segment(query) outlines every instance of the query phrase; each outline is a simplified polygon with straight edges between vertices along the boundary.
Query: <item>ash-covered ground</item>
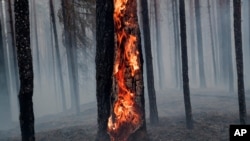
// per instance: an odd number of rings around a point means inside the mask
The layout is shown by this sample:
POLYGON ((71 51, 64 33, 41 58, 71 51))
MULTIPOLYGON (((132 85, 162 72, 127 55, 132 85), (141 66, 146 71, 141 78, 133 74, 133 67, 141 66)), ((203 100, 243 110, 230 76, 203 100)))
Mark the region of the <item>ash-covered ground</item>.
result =
MULTIPOLYGON (((218 90, 214 91, 208 90, 191 90, 191 99, 194 123, 194 129, 190 130, 186 129, 185 113, 184 108, 183 96, 181 91, 175 91, 157 92, 157 97, 158 109, 160 120, 160 124, 157 126, 153 126, 147 121, 147 127, 149 136, 152 141, 229 141, 229 124, 239 124, 238 99, 236 94, 229 93, 218 90)), ((82 113, 77 116, 73 116, 70 112, 58 115, 52 115, 37 119, 36 120, 36 141, 94 141, 97 130, 96 118, 97 114, 96 103, 92 102, 81 106, 82 113)), ((13 123, 13 128, 6 131, 0 131, 0 141, 17 141, 21 140, 20 135, 20 130, 18 125, 13 123)), ((250 121, 250 93, 246 92, 246 102, 248 117, 248 121, 250 121)), ((146 114, 149 118, 148 107, 148 101, 146 98, 146 114)))

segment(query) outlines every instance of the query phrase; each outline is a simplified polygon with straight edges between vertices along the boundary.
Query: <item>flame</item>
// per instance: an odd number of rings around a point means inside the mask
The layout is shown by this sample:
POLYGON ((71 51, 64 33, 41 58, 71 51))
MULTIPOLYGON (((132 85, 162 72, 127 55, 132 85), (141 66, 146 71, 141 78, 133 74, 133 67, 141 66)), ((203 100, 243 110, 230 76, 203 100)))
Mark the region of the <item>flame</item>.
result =
POLYGON ((139 61, 139 52, 136 45, 137 37, 128 32, 126 28, 130 27, 131 28, 135 28, 135 21, 133 21, 134 15, 126 13, 126 9, 128 5, 128 0, 114 0, 114 16, 113 14, 115 24, 116 48, 116 53, 115 57, 114 70, 113 74, 118 87, 116 98, 113 105, 111 115, 108 120, 108 132, 110 136, 112 141, 126 141, 130 135, 138 129, 142 123, 142 113, 140 108, 136 102, 135 103, 136 97, 135 91, 131 88, 132 86, 128 87, 126 84, 126 78, 129 78, 124 75, 129 73, 130 77, 135 77, 136 73, 140 68, 139 61), (125 20, 123 16, 130 17, 125 20))

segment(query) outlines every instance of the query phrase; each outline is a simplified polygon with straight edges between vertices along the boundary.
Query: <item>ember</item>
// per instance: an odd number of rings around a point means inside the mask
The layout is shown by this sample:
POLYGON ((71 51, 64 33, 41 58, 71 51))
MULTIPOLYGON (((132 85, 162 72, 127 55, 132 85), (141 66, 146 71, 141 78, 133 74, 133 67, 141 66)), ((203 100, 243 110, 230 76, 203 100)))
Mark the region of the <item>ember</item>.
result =
POLYGON ((136 91, 135 80, 136 74, 141 67, 139 53, 137 45, 137 36, 132 31, 137 25, 135 19, 136 14, 126 9, 132 6, 129 6, 131 0, 114 0, 114 13, 115 31, 116 45, 114 69, 114 73, 115 91, 114 90, 115 96, 115 100, 111 109, 111 115, 108 121, 108 132, 110 136, 112 141, 126 141, 130 135, 133 133, 142 125, 143 121, 142 116, 142 112, 140 106, 136 102, 136 91), (128 79, 132 79, 132 83, 127 83, 128 79))

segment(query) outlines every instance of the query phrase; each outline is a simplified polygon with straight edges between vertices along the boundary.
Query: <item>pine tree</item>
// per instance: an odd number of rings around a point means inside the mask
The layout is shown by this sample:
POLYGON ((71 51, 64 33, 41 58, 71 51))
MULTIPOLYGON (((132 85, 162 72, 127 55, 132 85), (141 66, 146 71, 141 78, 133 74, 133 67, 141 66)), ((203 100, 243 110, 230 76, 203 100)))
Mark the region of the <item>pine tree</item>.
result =
POLYGON ((34 80, 33 72, 32 57, 30 43, 30 33, 29 12, 29 4, 28 0, 15 0, 15 6, 14 4, 15 14, 15 34, 16 42, 17 54, 19 71, 20 83, 20 89, 18 97, 19 97, 20 113, 20 117, 19 117, 22 136, 22 140, 25 141, 31 141, 35 140, 34 125, 34 121, 33 104, 32 100, 33 94, 33 78, 34 80))

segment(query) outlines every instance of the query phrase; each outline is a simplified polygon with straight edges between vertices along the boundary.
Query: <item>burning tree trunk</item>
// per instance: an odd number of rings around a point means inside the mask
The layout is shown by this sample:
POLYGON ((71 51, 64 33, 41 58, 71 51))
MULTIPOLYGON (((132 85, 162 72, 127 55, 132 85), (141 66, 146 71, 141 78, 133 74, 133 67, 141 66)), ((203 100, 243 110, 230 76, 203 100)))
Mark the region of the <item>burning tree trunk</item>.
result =
POLYGON ((108 132, 112 141, 125 141, 129 140, 133 141, 142 140, 148 140, 146 129, 144 102, 143 72, 142 67, 143 61, 142 57, 142 53, 140 39, 140 34, 137 16, 137 4, 135 0, 114 0, 114 11, 115 35, 115 59, 113 73, 113 81, 111 101, 111 113, 108 122, 108 132))
POLYGON ((186 122, 187 128, 192 129, 193 127, 192 111, 190 99, 189 81, 188 72, 188 63, 187 50, 186 29, 185 4, 184 0, 180 0, 179 2, 180 18, 180 22, 181 40, 181 44, 182 62, 182 70, 183 86, 184 98, 185 106, 186 118, 186 122))
POLYGON ((15 22, 16 40, 17 54, 19 71, 20 83, 20 89, 18 97, 19 97, 20 113, 20 118, 19 116, 22 136, 22 140, 25 141, 31 141, 35 140, 34 131, 34 121, 33 104, 32 100, 33 94, 33 72, 32 57, 30 45, 30 38, 29 9, 29 5, 28 0, 23 0, 21 1, 15 0, 15 22))
POLYGON ((237 68, 238 86, 238 98, 239 104, 240 122, 242 124, 246 124, 247 122, 247 117, 245 99, 244 83, 243 68, 243 59, 242 44, 242 40, 241 21, 241 0, 235 0, 233 1, 234 13, 234 34, 235 42, 236 60, 237 68))

